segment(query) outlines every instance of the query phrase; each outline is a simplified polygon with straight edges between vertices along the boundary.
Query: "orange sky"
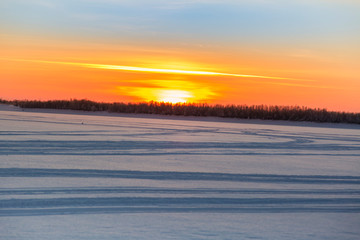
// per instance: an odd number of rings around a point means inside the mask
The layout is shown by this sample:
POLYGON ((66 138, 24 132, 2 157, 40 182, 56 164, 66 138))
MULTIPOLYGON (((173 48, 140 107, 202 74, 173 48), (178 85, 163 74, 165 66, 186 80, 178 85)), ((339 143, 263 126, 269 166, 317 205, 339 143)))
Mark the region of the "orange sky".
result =
POLYGON ((227 41, 214 39, 201 41, 201 37, 170 40, 165 37, 153 38, 147 32, 144 36, 150 36, 146 41, 140 37, 129 34, 122 39, 97 36, 94 29, 90 37, 85 34, 76 34, 65 31, 64 35, 50 33, 42 29, 30 33, 20 29, 11 30, 9 20, 4 33, 0 35, 0 99, 57 99, 84 98, 97 101, 169 101, 206 102, 210 104, 246 104, 295 105, 326 108, 332 110, 360 112, 359 96, 360 88, 360 49, 353 44, 353 40, 346 41, 350 36, 330 43, 313 41, 296 44, 268 41, 251 42, 249 39, 239 44, 229 36, 227 41))

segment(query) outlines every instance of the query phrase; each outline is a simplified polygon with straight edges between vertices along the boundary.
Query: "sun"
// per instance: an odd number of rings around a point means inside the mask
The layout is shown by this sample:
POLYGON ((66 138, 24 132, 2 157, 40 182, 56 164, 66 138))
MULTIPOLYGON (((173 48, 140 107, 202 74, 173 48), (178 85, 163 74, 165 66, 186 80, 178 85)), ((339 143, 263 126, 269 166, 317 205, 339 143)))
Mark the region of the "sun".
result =
POLYGON ((193 97, 191 93, 187 91, 181 90, 160 90, 157 95, 157 101, 161 102, 178 103, 184 103, 188 101, 189 99, 193 97))

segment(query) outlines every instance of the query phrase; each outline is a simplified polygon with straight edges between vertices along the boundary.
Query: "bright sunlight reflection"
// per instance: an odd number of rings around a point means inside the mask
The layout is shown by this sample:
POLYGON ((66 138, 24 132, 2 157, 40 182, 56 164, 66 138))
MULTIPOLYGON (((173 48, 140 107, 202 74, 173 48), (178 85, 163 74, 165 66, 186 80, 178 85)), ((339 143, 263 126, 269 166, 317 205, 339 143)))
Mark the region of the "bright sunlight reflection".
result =
POLYGON ((188 99, 193 97, 191 93, 187 91, 181 90, 160 90, 157 95, 157 101, 162 102, 179 103, 183 103, 187 102, 188 99))

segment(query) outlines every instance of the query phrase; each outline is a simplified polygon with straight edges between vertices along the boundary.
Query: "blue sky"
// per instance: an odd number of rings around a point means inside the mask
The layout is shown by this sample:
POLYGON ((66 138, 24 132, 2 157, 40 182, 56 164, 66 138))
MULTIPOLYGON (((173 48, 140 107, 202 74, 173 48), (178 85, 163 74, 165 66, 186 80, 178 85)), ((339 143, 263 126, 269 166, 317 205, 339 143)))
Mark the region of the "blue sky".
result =
POLYGON ((109 37, 129 39, 140 41, 144 38, 177 41, 195 41, 199 43, 252 44, 277 44, 281 45, 290 43, 295 44, 318 44, 322 41, 355 45, 360 39, 360 4, 350 1, 241 1, 123 1, 107 0, 103 1, 77 0, 50 1, 40 0, 3 0, 1 4, 1 27, 7 32, 46 36, 51 35, 61 35, 75 38, 80 35, 98 39, 100 34, 105 39, 109 37))

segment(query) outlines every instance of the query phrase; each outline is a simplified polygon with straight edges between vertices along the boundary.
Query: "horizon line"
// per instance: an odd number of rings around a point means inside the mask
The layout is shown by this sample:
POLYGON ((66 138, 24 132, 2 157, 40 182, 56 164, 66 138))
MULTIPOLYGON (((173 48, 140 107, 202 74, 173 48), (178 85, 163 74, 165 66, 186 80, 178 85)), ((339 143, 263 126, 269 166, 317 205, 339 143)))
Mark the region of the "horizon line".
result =
POLYGON ((112 102, 92 100, 84 98, 80 99, 75 98, 65 99, 60 99, 38 100, 32 100, 26 99, 18 100, 20 99, 7 100, 0 97, 0 104, 10 104, 16 101, 30 102, 33 101, 44 103, 42 102, 61 101, 69 101, 67 102, 76 101, 87 101, 99 104, 138 104, 163 103, 168 104, 173 106, 178 105, 206 105, 210 107, 220 106, 223 107, 233 107, 231 106, 240 107, 256 107, 260 106, 267 107, 276 107, 287 108, 285 107, 294 108, 304 108, 308 110, 324 110, 328 112, 347 113, 356 114, 360 114, 360 112, 353 111, 335 110, 330 110, 325 107, 311 107, 304 105, 287 105, 265 104, 229 104, 213 103, 213 104, 205 102, 175 102, 177 103, 169 102, 152 100, 144 101, 123 102, 119 101, 110 101, 112 102))

